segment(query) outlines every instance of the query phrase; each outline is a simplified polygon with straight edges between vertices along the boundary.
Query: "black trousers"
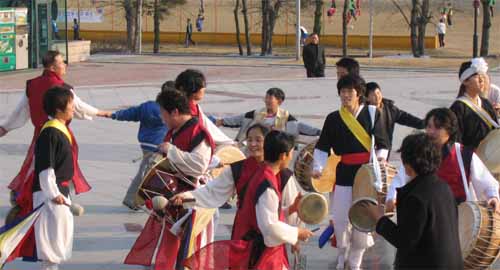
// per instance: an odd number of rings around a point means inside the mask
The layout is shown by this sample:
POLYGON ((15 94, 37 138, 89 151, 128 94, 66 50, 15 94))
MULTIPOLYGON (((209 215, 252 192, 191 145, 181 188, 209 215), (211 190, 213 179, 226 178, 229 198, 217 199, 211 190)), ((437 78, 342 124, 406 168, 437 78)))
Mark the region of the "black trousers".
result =
POLYGON ((444 38, 445 34, 438 34, 439 42, 440 47, 444 47, 445 45, 444 38))
POLYGON ((306 71, 307 77, 311 78, 312 77, 325 77, 324 70, 324 68, 318 68, 316 69, 306 69, 306 71))

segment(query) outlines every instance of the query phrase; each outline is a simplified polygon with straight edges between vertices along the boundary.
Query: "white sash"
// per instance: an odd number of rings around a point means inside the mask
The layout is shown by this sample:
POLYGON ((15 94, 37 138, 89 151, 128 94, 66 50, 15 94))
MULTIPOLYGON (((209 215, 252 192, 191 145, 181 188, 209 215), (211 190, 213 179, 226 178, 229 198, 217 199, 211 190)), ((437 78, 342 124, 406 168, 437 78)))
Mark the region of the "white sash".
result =
POLYGON ((461 149, 460 144, 456 143, 455 144, 455 150, 460 170, 461 174, 462 184, 463 182, 464 191, 466 195, 466 201, 477 201, 477 197, 474 190, 473 186, 468 184, 464 167, 464 165, 461 153, 461 149))
MULTIPOLYGON (((371 139, 370 160, 370 161, 373 165, 374 172, 375 176, 375 181, 373 184, 376 190, 380 192, 382 191, 382 187, 383 187, 381 170, 380 165, 378 159, 376 155, 375 146, 375 138, 373 133, 372 131, 371 139)), ((376 106, 370 105, 368 105, 368 108, 371 120, 371 124, 372 130, 374 129, 375 125, 376 106)))

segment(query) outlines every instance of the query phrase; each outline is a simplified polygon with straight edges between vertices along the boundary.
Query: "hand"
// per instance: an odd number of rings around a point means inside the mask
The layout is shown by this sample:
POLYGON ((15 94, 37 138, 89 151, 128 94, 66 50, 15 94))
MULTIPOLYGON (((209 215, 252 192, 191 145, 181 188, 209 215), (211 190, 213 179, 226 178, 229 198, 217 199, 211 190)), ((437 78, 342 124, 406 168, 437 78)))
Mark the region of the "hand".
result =
POLYGON ((4 127, 0 127, 0 137, 1 137, 5 136, 8 132, 4 127))
POLYGON ((302 199, 302 195, 300 192, 296 197, 293 203, 289 206, 288 211, 289 215, 290 215, 298 211, 299 204, 301 199, 302 199))
POLYGON ((216 123, 215 121, 216 126, 219 126, 217 127, 223 126, 224 122, 223 119, 216 119, 216 123))
POLYGON ((53 201, 56 205, 57 204, 61 205, 65 203, 65 199, 64 199, 63 195, 60 195, 56 196, 56 197, 52 199, 52 203, 53 201))
POLYGON ((158 147, 159 152, 161 152, 165 154, 167 154, 169 149, 171 145, 169 142, 165 142, 165 143, 160 144, 158 147))
POLYGON ((318 179, 321 178, 322 174, 322 172, 320 171, 314 171, 311 173, 311 177, 314 178, 318 179))
POLYGON ((294 245, 292 245, 291 250, 292 248, 292 253, 300 253, 300 243, 298 242, 294 245))
POLYGON ((100 117, 111 118, 111 117, 113 113, 110 111, 100 111, 100 109, 96 115, 100 117))
POLYGON ((500 214, 500 202, 498 198, 494 197, 487 200, 487 202, 488 206, 492 207, 495 211, 496 212, 500 214))
POLYGON ((170 203, 171 203, 176 206, 182 206, 183 200, 186 196, 184 193, 180 193, 175 195, 170 199, 170 203))
POLYGON ((390 200, 386 202, 385 207, 385 211, 388 212, 394 212, 395 208, 395 202, 394 200, 390 200))
POLYGON ((366 208, 367 212, 367 215, 371 218, 377 221, 383 216, 384 216, 384 206, 382 205, 375 205, 372 203, 367 201, 363 201, 361 205, 366 208))
POLYGON ((298 240, 306 242, 313 234, 310 230, 303 228, 298 228, 298 240))

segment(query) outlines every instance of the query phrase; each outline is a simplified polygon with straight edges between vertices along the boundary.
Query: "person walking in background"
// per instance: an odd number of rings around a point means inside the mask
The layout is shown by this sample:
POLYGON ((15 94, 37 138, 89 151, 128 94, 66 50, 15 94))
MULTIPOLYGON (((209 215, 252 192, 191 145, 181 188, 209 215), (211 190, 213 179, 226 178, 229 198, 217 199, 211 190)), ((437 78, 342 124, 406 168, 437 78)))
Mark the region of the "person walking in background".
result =
POLYGON ((58 40, 60 39, 59 32, 59 31, 56 20, 52 20, 51 23, 52 23, 52 27, 53 39, 58 40))
POLYGON ((438 34, 439 40, 439 42, 440 48, 445 47, 445 43, 444 40, 446 32, 446 28, 445 19, 441 18, 438 24, 437 25, 436 30, 438 34))
POLYGON ((324 48, 319 45, 319 38, 317 32, 310 35, 308 44, 304 46, 303 51, 303 59, 304 65, 306 69, 307 77, 325 77, 324 72, 326 62, 324 48))
POLYGON ((452 21, 453 11, 452 4, 450 3, 448 3, 447 16, 447 22, 448 26, 452 26, 453 25, 452 21))
POLYGON ((188 48, 190 43, 193 45, 196 45, 194 41, 192 39, 192 34, 193 30, 191 20, 189 17, 187 20, 186 32, 185 43, 185 47, 188 48))
POLYGON ((75 18, 74 17, 73 24, 74 22, 73 27, 73 40, 80 40, 80 26, 77 19, 75 18))
POLYGON ((205 18, 204 18, 203 14, 199 13, 196 21, 196 27, 198 32, 202 32, 203 28, 203 23, 205 18))

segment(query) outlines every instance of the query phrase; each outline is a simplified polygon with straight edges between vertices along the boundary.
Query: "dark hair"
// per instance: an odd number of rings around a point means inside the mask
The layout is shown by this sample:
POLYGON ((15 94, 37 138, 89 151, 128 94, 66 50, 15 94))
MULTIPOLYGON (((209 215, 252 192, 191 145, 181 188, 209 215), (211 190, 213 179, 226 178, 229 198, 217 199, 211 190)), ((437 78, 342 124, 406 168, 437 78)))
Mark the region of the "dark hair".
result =
POLYGON ((433 118, 433 122, 436 127, 445 129, 448 134, 450 138, 449 141, 454 143, 458 138, 458 121, 456 116, 454 112, 448 108, 435 108, 428 112, 425 118, 425 125, 427 126, 432 117, 433 118))
POLYGON ((246 137, 248 137, 250 131, 254 129, 259 129, 264 136, 264 137, 270 132, 270 128, 260 123, 257 123, 252 125, 247 129, 246 133, 246 137))
POLYGON ((279 160, 280 154, 289 152, 294 148, 295 141, 293 136, 281 131, 273 130, 267 134, 264 140, 264 160, 273 163, 279 160))
POLYGON ((285 99, 285 95, 284 91, 279 88, 274 87, 267 90, 266 95, 273 96, 277 99, 281 101, 284 101, 285 99))
POLYGON ((380 86, 375 82, 370 82, 366 84, 366 91, 365 96, 368 96, 369 94, 369 93, 373 92, 377 89, 381 90, 380 86))
POLYGON ((177 109, 180 114, 188 115, 192 114, 189 106, 189 102, 185 94, 175 89, 165 89, 160 92, 156 98, 156 102, 165 110, 170 113, 176 109, 177 109))
POLYGON ((171 80, 169 80, 164 83, 163 84, 161 88, 161 91, 176 89, 175 86, 175 82, 171 80))
POLYGON ((441 160, 441 149, 435 144, 430 136, 424 133, 408 135, 403 141, 400 149, 401 157, 403 164, 409 165, 415 171, 417 175, 427 175, 435 173, 440 166, 441 160))
POLYGON ((355 60, 355 59, 347 57, 343 57, 345 58, 341 58, 337 63, 336 61, 336 66, 339 66, 347 69, 348 73, 351 75, 355 75, 359 76, 360 72, 360 67, 358 61, 355 60))
POLYGON ((49 50, 42 58, 42 63, 44 68, 49 68, 55 63, 55 59, 58 55, 62 55, 61 54, 59 51, 55 50, 49 50))
POLYGON ((355 89, 357 93, 357 94, 360 98, 360 103, 364 102, 364 97, 366 85, 364 79, 360 77, 355 75, 350 74, 348 75, 343 77, 339 80, 337 84, 338 93, 340 96, 340 92, 342 88, 355 89))
MULTIPOLYGON (((468 62, 463 62, 460 67, 459 72, 459 73, 458 77, 460 78, 463 73, 472 65, 472 62, 470 61, 466 61, 468 62)), ((461 83, 457 97, 460 97, 464 95, 466 91, 466 88, 464 84, 462 83, 461 83)), ((468 79, 469 78, 465 79, 468 80, 468 79)))
POLYGON ((178 75, 175 81, 175 88, 186 93, 187 96, 190 97, 201 89, 206 87, 206 79, 202 72, 198 70, 191 69, 187 69, 178 75))
POLYGON ((73 98, 73 93, 69 89, 57 86, 50 89, 44 94, 43 101, 43 108, 46 114, 52 117, 55 117, 58 110, 62 112, 66 110, 68 104, 73 98))

